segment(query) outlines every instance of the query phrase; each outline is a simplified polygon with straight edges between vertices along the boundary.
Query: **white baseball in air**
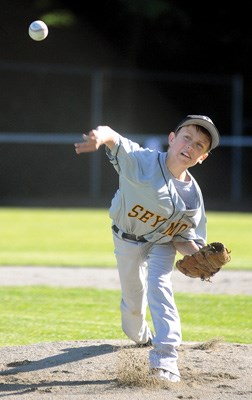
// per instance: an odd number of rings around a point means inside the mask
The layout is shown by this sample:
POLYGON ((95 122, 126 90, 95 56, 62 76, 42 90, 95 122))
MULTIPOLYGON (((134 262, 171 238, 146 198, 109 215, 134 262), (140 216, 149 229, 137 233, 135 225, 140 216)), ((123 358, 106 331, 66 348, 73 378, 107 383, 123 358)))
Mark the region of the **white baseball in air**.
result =
POLYGON ((48 35, 48 28, 46 24, 42 21, 40 20, 36 20, 31 23, 29 27, 29 35, 33 40, 37 41, 41 41, 45 39, 48 35))

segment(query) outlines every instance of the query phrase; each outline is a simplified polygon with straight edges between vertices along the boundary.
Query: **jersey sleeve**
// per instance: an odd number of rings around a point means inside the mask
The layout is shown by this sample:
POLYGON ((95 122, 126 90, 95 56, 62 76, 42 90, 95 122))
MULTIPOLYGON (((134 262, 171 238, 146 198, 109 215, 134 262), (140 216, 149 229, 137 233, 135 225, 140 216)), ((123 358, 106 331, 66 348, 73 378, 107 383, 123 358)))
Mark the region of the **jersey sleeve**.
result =
POLYGON ((139 181, 144 175, 147 180, 148 178, 148 170, 150 170, 151 163, 154 162, 156 163, 156 159, 153 156, 154 151, 147 149, 142 148, 139 144, 119 135, 118 140, 115 146, 111 150, 106 146, 106 154, 110 162, 114 167, 118 174, 122 174, 129 179, 133 181, 139 181))

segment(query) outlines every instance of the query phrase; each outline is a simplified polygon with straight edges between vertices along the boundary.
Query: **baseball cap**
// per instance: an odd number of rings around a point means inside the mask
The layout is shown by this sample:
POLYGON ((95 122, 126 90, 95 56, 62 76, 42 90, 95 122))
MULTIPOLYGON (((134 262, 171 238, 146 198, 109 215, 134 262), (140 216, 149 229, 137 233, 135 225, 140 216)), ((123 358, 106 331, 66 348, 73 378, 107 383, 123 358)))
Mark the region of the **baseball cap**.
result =
POLYGON ((191 125, 198 125, 204 127, 210 133, 212 140, 210 150, 211 150, 218 146, 220 142, 220 136, 218 130, 211 119, 209 117, 202 115, 187 115, 186 118, 179 123, 175 130, 175 133, 181 128, 184 126, 191 125))

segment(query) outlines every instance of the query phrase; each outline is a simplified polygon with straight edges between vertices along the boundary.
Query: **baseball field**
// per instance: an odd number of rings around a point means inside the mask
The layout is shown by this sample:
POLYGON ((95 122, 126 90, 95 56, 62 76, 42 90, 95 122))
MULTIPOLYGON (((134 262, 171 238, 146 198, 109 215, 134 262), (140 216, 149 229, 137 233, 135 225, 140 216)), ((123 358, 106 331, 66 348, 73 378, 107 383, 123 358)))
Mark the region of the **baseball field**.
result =
MULTIPOLYGON (((0 230, 0 266, 14 265, 19 266, 62 266, 114 268, 115 263, 109 217, 107 209, 40 209, 0 208, 1 225, 0 230)), ((119 310, 120 292, 115 290, 80 289, 39 287, 0 287, 2 301, 0 307, 1 328, 0 346, 35 343, 43 341, 91 339, 108 338, 125 338, 121 331, 119 310)), ((177 303, 182 312, 184 340, 207 340, 213 336, 221 336, 225 341, 241 343, 252 343, 252 329, 251 322, 247 317, 251 312, 251 296, 212 295, 202 294, 195 295, 176 293, 177 303), (219 319, 215 318, 215 309, 218 309, 219 319)), ((251 270, 252 248, 250 243, 252 220, 252 214, 211 212, 207 214, 209 241, 221 241, 231 250, 232 260, 224 269, 251 270)))
MULTIPOLYGON (((119 305, 120 290, 75 287, 77 288, 42 286, 0 286, 0 396, 7 396, 11 400, 17 399, 21 394, 26 400, 60 398, 65 400, 82 399, 126 400, 130 396, 132 400, 147 399, 173 400, 178 397, 202 400, 241 400, 250 400, 252 392, 251 376, 252 330, 251 318, 252 296, 248 295, 176 293, 175 297, 182 321, 183 343, 179 351, 179 365, 183 380, 178 384, 161 384, 148 379, 148 348, 138 349, 129 342, 121 330, 119 305)), ((104 209, 50 209, 0 208, 0 267, 22 266, 48 266, 52 268, 61 266, 64 274, 64 267, 97 268, 115 268, 115 263, 108 211, 104 209)), ((250 271, 252 256, 251 235, 252 213, 234 213, 208 212, 208 241, 221 241, 231 250, 232 260, 224 270, 250 271)))

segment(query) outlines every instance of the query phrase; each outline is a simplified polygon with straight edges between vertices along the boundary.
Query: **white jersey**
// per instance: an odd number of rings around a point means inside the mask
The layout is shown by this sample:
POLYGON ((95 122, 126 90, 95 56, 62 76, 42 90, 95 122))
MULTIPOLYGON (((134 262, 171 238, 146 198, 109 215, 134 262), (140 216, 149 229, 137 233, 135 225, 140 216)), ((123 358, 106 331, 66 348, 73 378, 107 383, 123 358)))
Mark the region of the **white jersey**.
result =
POLYGON ((137 144, 118 134, 118 141, 112 150, 106 147, 106 154, 119 175, 119 187, 112 201, 109 213, 110 217, 115 225, 124 232, 138 236, 143 236, 147 241, 159 243, 166 243, 172 241, 180 241, 194 240, 197 245, 202 247, 206 242, 206 219, 203 199, 201 191, 196 181, 190 173, 191 183, 193 196, 189 203, 190 205, 189 210, 181 196, 181 190, 176 190, 176 181, 169 171, 166 165, 167 152, 160 152, 156 150, 144 149, 137 144))

